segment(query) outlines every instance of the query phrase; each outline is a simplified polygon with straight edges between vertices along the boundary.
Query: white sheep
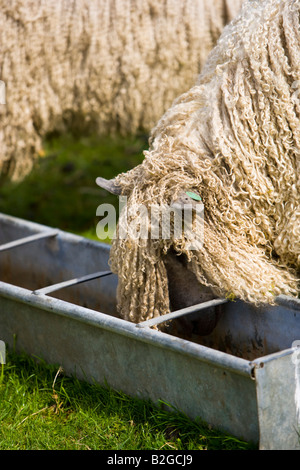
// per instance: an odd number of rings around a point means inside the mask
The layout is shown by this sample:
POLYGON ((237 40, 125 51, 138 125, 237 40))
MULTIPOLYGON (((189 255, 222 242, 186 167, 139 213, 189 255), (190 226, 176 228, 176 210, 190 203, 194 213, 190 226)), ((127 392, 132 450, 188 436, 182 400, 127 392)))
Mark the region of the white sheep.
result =
POLYGON ((142 164, 116 178, 112 187, 128 197, 128 211, 138 217, 138 207, 154 204, 161 206, 173 204, 183 192, 195 192, 201 197, 204 205, 204 242, 194 251, 190 250, 184 234, 178 238, 154 240, 149 237, 146 242, 128 237, 114 239, 111 254, 111 266, 119 278, 118 296, 121 314, 127 319, 137 322, 168 312, 170 308, 167 262, 169 253, 184 255, 184 267, 196 276, 200 292, 203 285, 210 288, 214 294, 261 304, 265 303, 274 304, 278 294, 297 295, 300 261, 300 96, 298 85, 300 81, 300 0, 247 0, 238 17, 227 26, 207 61, 196 85, 178 98, 160 120, 152 133, 150 147, 142 164))
POLYGON ((0 79, 6 86, 6 104, 0 104, 0 175, 20 178, 31 169, 34 158, 42 148, 42 140, 46 134, 55 130, 64 131, 74 129, 84 132, 135 134, 140 128, 148 132, 163 113, 171 104, 174 98, 191 86, 200 70, 208 53, 216 42, 224 26, 239 10, 242 0, 18 0, 0 0, 0 79))

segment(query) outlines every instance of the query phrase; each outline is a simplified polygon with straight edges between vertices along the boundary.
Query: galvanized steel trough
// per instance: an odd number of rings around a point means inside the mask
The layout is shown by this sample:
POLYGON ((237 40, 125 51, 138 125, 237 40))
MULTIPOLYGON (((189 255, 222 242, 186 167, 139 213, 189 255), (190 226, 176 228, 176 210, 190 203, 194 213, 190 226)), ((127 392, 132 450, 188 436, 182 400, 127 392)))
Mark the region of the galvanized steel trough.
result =
MULTIPOLYGON (((17 349, 63 367, 67 374, 75 374, 78 378, 109 385, 130 395, 149 399, 155 402, 162 400, 193 418, 200 417, 214 427, 248 441, 258 443, 260 449, 299 449, 300 411, 300 351, 296 347, 300 337, 300 300, 284 297, 278 297, 276 307, 257 308, 242 302, 227 302, 223 299, 215 299, 214 304, 224 313, 213 333, 200 339, 194 335, 185 339, 175 336, 176 317, 165 332, 153 330, 150 323, 136 325, 118 318, 116 311, 116 295, 117 277, 108 273, 109 246, 38 224, 0 214, 0 340, 17 349)), ((175 313, 173 317, 186 314, 192 323, 201 313, 201 306, 175 313)))

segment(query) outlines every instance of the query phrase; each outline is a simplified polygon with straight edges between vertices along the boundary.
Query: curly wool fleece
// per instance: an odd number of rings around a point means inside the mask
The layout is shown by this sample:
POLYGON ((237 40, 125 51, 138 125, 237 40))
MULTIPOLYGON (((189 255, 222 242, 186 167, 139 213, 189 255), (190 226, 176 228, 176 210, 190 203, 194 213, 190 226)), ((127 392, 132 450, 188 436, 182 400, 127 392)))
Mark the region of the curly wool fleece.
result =
POLYGON ((204 205, 204 244, 196 251, 189 251, 185 239, 155 240, 148 239, 145 244, 138 240, 115 238, 111 250, 111 268, 119 277, 118 298, 121 315, 128 320, 138 322, 169 312, 168 286, 164 255, 171 248, 187 257, 187 267, 194 272, 200 283, 209 286, 216 295, 231 295, 249 302, 273 304, 278 294, 297 295, 297 270, 300 264, 300 97, 296 86, 300 84, 300 35, 299 24, 300 0, 249 0, 244 5, 241 13, 224 31, 216 47, 210 55, 197 84, 179 98, 161 119, 153 130, 149 149, 142 164, 115 179, 128 199, 128 208, 132 212, 142 204, 147 207, 151 204, 169 204, 182 191, 196 191, 201 195, 204 205))
POLYGON ((209 52, 215 44, 226 23, 233 18, 241 6, 242 0, 36 0, 0 0, 0 78, 6 85, 6 105, 0 105, 0 175, 18 179, 27 174, 42 147, 42 140, 47 133, 57 130, 63 132, 72 129, 83 132, 91 131, 100 134, 114 133, 133 134, 139 129, 149 131, 178 95, 192 86, 209 52))

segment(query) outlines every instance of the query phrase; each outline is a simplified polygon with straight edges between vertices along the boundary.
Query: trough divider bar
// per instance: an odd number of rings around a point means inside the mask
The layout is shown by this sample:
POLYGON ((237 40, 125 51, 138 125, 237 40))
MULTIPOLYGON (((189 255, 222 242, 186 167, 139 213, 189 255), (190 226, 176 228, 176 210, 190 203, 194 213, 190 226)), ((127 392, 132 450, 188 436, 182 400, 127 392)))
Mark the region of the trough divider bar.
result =
POLYGON ((22 238, 13 241, 0 245, 0 252, 2 252, 11 249, 42 239, 56 236, 59 232, 58 230, 51 230, 39 233, 22 238))
POLYGON ((300 310, 300 306, 299 299, 294 297, 289 297, 285 295, 278 295, 275 300, 276 304, 286 307, 290 309, 296 310, 300 310))
POLYGON ((98 272, 69 280, 65 281, 45 287, 31 292, 34 294, 37 295, 45 295, 61 289, 82 283, 99 278, 100 278, 113 274, 111 271, 100 271, 102 272, 98 272))
POLYGON ((172 320, 181 316, 187 315, 189 314, 196 313, 201 310, 208 308, 217 306, 228 302, 228 300, 223 298, 215 299, 188 307, 151 319, 136 324, 136 328, 145 328, 154 326, 162 323, 168 321, 172 320))

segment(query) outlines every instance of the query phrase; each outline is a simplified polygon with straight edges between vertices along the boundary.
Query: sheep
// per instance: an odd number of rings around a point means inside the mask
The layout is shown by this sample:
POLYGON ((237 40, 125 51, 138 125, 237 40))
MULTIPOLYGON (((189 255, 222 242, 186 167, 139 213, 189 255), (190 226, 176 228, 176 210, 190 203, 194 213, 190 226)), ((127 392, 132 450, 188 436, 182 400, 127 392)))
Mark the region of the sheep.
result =
POLYGON ((0 173, 2 178, 20 179, 31 170, 35 157, 43 153, 42 142, 46 135, 54 131, 64 132, 68 130, 97 133, 101 135, 110 133, 133 134, 140 130, 148 133, 162 114, 171 104, 174 98, 191 86, 226 23, 237 14, 243 0, 89 0, 14 0, 8 1, 0 0, 0 79, 6 86, 6 105, 0 104, 1 127, 0 132, 0 173))
MULTIPOLYGON (((139 205, 149 206, 154 203, 160 206, 175 204, 182 192, 195 192, 201 197, 204 207, 204 230, 203 243, 195 250, 190 250, 184 232, 181 237, 158 240, 120 237, 118 229, 112 245, 110 259, 111 269, 119 276, 118 297, 120 314, 127 320, 137 323, 170 312, 170 304, 168 276, 169 253, 178 263, 184 259, 185 272, 191 272, 197 279, 199 296, 203 288, 210 289, 212 294, 233 300, 237 298, 255 305, 275 305, 278 294, 297 296, 299 286, 300 246, 300 99, 296 84, 300 82, 300 0, 246 0, 238 16, 224 29, 216 46, 212 51, 195 85, 188 91, 179 96, 154 127, 142 163, 126 173, 119 174, 113 181, 114 192, 127 197, 127 206, 131 214, 138 214, 139 205)), ((112 182, 107 181, 104 186, 109 190, 112 182)))

